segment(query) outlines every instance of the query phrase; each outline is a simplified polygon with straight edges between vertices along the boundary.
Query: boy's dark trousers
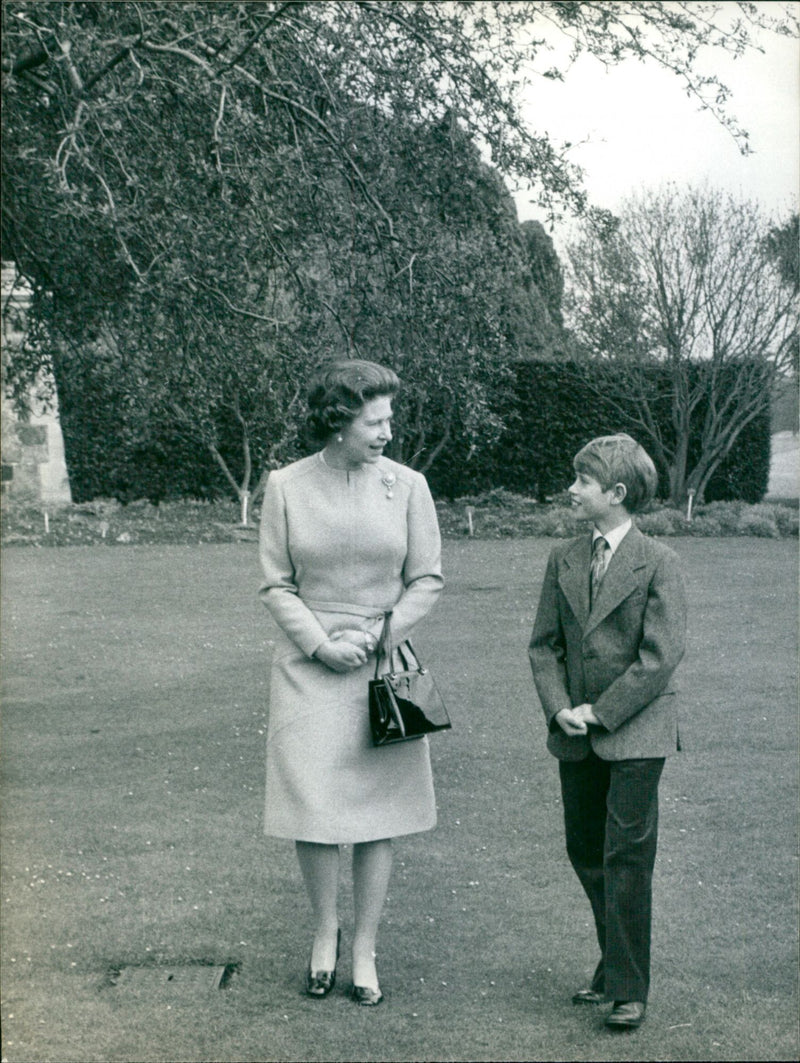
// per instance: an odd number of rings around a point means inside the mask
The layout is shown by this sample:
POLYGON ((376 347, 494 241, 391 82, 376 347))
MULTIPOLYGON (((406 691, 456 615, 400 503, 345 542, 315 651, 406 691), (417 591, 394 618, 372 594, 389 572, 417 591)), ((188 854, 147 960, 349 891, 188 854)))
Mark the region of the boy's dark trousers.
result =
POLYGON ((568 857, 592 905, 601 957, 590 988, 617 1002, 647 1001, 649 987, 652 877, 657 845, 658 809, 658 785, 665 758, 605 761, 591 751, 584 760, 559 762, 568 857))

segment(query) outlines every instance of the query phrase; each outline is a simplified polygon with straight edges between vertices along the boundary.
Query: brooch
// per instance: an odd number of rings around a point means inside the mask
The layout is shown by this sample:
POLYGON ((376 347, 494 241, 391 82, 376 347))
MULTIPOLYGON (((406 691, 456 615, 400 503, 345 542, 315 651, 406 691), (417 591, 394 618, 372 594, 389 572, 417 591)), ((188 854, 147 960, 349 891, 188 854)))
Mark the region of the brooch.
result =
POLYGON ((393 497, 393 493, 392 489, 396 482, 396 478, 395 474, 391 472, 387 472, 381 477, 381 482, 386 488, 386 496, 389 500, 393 497))

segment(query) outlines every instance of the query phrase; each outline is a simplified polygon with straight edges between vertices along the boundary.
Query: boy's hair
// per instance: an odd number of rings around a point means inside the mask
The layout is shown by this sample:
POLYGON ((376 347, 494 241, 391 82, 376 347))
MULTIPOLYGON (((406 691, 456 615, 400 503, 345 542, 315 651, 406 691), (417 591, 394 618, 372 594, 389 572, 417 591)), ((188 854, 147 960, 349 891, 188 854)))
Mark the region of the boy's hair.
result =
POLYGON ((318 371, 313 381, 308 398, 309 409, 307 423, 309 433, 315 441, 323 442, 353 421, 367 401, 379 397, 394 397, 400 386, 399 378, 392 369, 367 360, 348 359, 331 362, 325 365, 318 371))
POLYGON ((652 460, 643 447, 627 434, 621 433, 594 438, 578 452, 573 461, 575 471, 590 476, 598 481, 604 490, 610 490, 616 483, 621 483, 626 487, 625 507, 629 513, 641 512, 655 496, 658 484, 658 475, 652 460))

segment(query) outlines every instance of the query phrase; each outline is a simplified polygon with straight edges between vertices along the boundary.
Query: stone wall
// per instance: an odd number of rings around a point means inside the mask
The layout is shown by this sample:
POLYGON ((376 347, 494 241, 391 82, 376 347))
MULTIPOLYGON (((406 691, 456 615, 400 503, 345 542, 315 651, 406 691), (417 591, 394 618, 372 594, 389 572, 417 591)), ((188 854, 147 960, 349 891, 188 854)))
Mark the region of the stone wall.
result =
MULTIPOLYGON (((2 443, 2 460, 0 486, 3 496, 31 504, 57 505, 72 502, 56 399, 46 404, 37 399, 37 388, 31 391, 31 412, 22 420, 3 392, 0 402, 0 439, 2 443)), ((16 277, 14 266, 2 263, 2 329, 3 365, 10 349, 22 342, 30 293, 16 277)))

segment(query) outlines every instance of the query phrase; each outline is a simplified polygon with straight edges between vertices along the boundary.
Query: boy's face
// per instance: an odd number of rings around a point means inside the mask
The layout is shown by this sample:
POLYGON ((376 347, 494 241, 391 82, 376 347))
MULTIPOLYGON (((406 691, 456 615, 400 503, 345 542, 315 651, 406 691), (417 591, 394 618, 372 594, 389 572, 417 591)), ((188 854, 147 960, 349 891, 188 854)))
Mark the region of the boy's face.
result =
POLYGON ((601 485, 599 481, 585 472, 577 471, 575 479, 568 489, 573 508, 579 518, 587 520, 601 529, 611 521, 616 521, 622 515, 618 490, 615 486, 606 490, 601 485))

